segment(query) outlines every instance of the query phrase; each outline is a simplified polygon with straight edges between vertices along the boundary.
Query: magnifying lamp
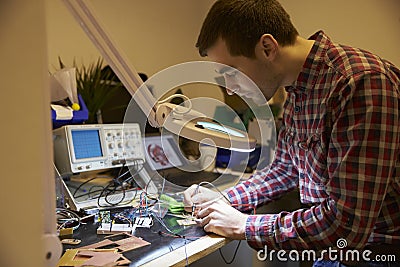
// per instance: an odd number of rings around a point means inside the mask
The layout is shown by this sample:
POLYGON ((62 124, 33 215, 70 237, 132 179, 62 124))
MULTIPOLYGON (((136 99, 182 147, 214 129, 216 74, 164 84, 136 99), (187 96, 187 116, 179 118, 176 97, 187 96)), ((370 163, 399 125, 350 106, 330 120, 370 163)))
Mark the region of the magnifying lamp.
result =
POLYGON ((248 135, 245 131, 242 131, 222 125, 214 121, 203 114, 188 107, 177 105, 163 101, 159 102, 155 99, 141 79, 134 67, 129 62, 124 55, 105 31, 99 20, 95 15, 92 8, 87 1, 81 0, 63 0, 65 4, 88 36, 108 63, 130 94, 135 97, 136 102, 147 116, 149 123, 154 127, 163 127, 173 133, 194 141, 232 150, 247 152, 254 151, 256 144, 256 140, 248 135))

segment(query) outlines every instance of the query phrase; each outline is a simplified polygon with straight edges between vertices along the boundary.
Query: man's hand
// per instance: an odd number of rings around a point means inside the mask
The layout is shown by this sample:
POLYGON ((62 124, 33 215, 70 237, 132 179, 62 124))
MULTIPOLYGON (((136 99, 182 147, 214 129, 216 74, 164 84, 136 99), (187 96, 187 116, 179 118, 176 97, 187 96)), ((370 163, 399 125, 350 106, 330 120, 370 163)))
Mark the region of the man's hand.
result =
POLYGON ((184 206, 186 211, 192 211, 191 208, 195 204, 196 208, 200 208, 205 204, 209 204, 213 202, 218 200, 223 197, 219 192, 216 192, 207 188, 206 188, 195 184, 190 187, 184 191, 184 206))
POLYGON ((225 237, 238 240, 245 240, 245 231, 246 223, 248 215, 242 213, 237 210, 225 202, 220 200, 200 209, 197 214, 197 218, 201 219, 200 222, 206 232, 212 232, 225 237))

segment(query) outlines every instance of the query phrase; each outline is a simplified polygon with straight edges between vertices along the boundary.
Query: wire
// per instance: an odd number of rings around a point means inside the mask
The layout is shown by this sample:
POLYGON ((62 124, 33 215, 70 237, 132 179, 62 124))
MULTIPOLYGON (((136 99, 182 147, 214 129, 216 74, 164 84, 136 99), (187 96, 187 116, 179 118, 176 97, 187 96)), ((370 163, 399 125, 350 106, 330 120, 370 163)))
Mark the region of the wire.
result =
POLYGON ((239 240, 239 241, 234 252, 232 259, 229 261, 227 261, 222 252, 221 248, 219 248, 219 251, 220 255, 225 263, 228 264, 232 264, 235 259, 236 256, 240 245, 241 244, 241 240, 239 240))
MULTIPOLYGON (((121 187, 122 191, 122 196, 120 200, 114 203, 110 202, 109 198, 111 198, 114 193, 118 192, 118 187, 114 185, 114 187, 111 191, 106 194, 104 199, 106 203, 112 206, 115 206, 119 204, 124 200, 126 196, 126 192, 125 188, 121 185, 118 185, 121 187)), ((106 188, 107 189, 108 185, 106 188)), ((109 185, 111 185, 110 183, 109 185)))
POLYGON ((124 200, 126 193, 124 188, 122 186, 122 194, 123 192, 122 198, 118 201, 114 203, 111 203, 109 199, 109 197, 117 191, 117 186, 113 183, 109 183, 101 192, 97 199, 97 203, 99 207, 107 207, 107 205, 102 205, 101 206, 100 201, 104 194, 104 200, 107 204, 111 206, 115 206, 119 204, 124 200), (110 186, 114 186, 114 188, 107 192, 110 186))
POLYGON ((140 194, 139 203, 139 214, 142 215, 143 206, 144 208, 143 216, 148 216, 149 212, 148 207, 148 203, 147 196, 145 192, 143 192, 140 194))
POLYGON ((202 181, 204 182, 200 182, 197 186, 195 190, 195 193, 193 194, 197 194, 199 190, 200 186, 205 184, 209 185, 215 189, 228 203, 231 203, 229 199, 213 184, 207 181, 202 181))
POLYGON ((166 180, 164 177, 163 181, 160 195, 163 195, 165 186, 165 182, 166 180))
MULTIPOLYGON (((188 103, 189 105, 185 111, 179 110, 179 108, 175 108, 173 112, 177 113, 178 114, 186 114, 190 112, 192 108, 192 103, 190 99, 186 96, 182 94, 175 94, 173 95, 172 95, 163 100, 157 102, 158 104, 162 104, 169 101, 174 98, 176 97, 180 97, 185 99, 185 102, 183 103, 188 103)), ((177 107, 181 107, 183 106, 179 106, 177 107)))
POLYGON ((97 197, 98 194, 95 195, 97 196, 91 196, 92 194, 100 192, 105 188, 101 186, 91 186, 93 187, 89 188, 88 192, 74 197, 77 199, 83 197, 88 196, 89 199, 97 197), (93 191, 92 190, 93 188, 97 188, 95 187, 99 187, 100 189, 93 191))
POLYGON ((150 199, 150 194, 148 194, 147 189, 149 185, 152 181, 154 177, 159 173, 155 172, 150 178, 148 182, 146 183, 144 189, 143 187, 143 191, 149 196, 150 199))
POLYGON ((92 181, 99 178, 100 177, 95 176, 97 177, 94 177, 90 179, 87 180, 79 185, 75 190, 73 194, 73 197, 76 197, 76 194, 82 186, 90 182, 91 181, 92 181))
POLYGON ((57 230, 59 230, 64 228, 68 225, 69 226, 70 225, 73 227, 70 227, 74 230, 75 230, 80 226, 81 222, 80 217, 75 213, 69 210, 62 208, 57 208, 56 211, 57 219, 57 223, 58 225, 57 230), (72 225, 76 224, 77 225, 73 226, 72 225))
POLYGON ((136 175, 144 168, 144 159, 135 159, 133 168, 137 171, 126 179, 121 179, 131 171, 129 170, 125 171, 127 172, 122 173, 122 169, 125 167, 125 163, 124 163, 116 177, 114 177, 112 181, 105 187, 103 189, 98 197, 97 202, 98 206, 101 207, 115 206, 119 205, 123 203, 128 203, 135 199, 137 195, 137 190, 133 198, 124 202, 126 197, 126 193, 125 184, 131 182, 136 175), (109 198, 118 191, 122 192, 122 197, 118 201, 114 202, 109 198), (104 195, 104 201, 109 205, 104 205, 100 204, 100 200, 104 195))
POLYGON ((119 219, 123 221, 127 221, 128 222, 130 227, 134 226, 133 225, 133 222, 127 217, 123 215, 119 214, 118 214, 114 216, 113 221, 114 223, 116 219, 119 219))
MULTIPOLYGON (((213 184, 207 181, 203 181, 198 184, 195 190, 194 194, 197 194, 201 185, 205 184, 209 185, 215 189, 216 191, 220 193, 220 195, 228 201, 228 203, 231 203, 229 199, 213 184)), ((227 261, 222 252, 221 248, 219 248, 219 252, 223 260, 226 264, 232 264, 235 259, 237 253, 241 243, 241 241, 240 239, 233 255, 232 259, 229 261, 227 261)), ((229 204, 233 207, 238 206, 246 206, 253 207, 252 215, 256 213, 256 208, 254 205, 248 204, 229 204)))
MULTIPOLYGON (((95 185, 91 187, 90 187, 87 194, 84 194, 89 196, 89 198, 94 198, 96 197, 98 192, 101 192, 104 188, 104 187, 99 185, 95 185), (96 188, 100 188, 94 191, 92 190, 94 189, 96 188), (96 195, 92 196, 92 194, 95 194, 96 192, 96 195)), ((85 195, 80 195, 83 196, 85 195)))
MULTIPOLYGON (((182 236, 176 233, 175 233, 171 230, 169 228, 163 221, 163 220, 154 213, 151 213, 154 218, 167 230, 167 232, 176 237, 178 237, 182 238, 182 236)), ((161 230, 160 232, 162 233, 161 230)))
MULTIPOLYGON (((131 174, 131 176, 123 181, 124 182, 128 183, 129 182, 137 175, 143 170, 145 161, 142 159, 135 159, 133 168, 135 169, 135 173, 133 174, 131 174), (141 163, 138 162, 140 161, 141 163), (140 164, 140 169, 139 167, 140 164)), ((125 174, 131 171, 129 169, 125 174)), ((125 176, 123 175, 119 176, 121 177, 125 176)), ((117 179, 119 179, 118 177, 117 179)))
POLYGON ((185 244, 184 242, 184 247, 186 262, 186 266, 190 265, 189 264, 188 259, 187 248, 186 250, 187 241, 185 237, 186 236, 183 236, 185 244))

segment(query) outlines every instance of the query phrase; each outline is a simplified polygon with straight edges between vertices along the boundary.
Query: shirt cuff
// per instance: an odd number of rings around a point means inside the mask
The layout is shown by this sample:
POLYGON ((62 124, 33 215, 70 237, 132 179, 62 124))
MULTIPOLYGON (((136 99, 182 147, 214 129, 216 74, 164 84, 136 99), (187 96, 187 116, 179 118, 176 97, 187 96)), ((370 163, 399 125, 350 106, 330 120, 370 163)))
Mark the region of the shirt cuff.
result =
POLYGON ((274 243, 274 226, 277 215, 275 214, 268 214, 264 215, 252 215, 248 216, 246 223, 245 236, 249 246, 255 249, 262 249, 265 245, 270 246, 274 243))

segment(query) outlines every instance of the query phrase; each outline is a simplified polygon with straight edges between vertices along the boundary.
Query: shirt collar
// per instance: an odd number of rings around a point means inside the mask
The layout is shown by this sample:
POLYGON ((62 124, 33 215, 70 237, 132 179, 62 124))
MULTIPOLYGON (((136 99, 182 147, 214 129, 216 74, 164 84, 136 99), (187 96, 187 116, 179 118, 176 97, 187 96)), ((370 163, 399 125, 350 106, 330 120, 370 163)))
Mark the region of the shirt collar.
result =
POLYGON ((287 92, 294 91, 300 91, 304 92, 308 89, 313 87, 319 74, 321 68, 323 64, 323 59, 331 43, 332 43, 328 36, 322 31, 318 31, 310 37, 309 36, 308 40, 314 40, 315 42, 304 63, 300 73, 296 81, 291 85, 285 88, 287 92))

